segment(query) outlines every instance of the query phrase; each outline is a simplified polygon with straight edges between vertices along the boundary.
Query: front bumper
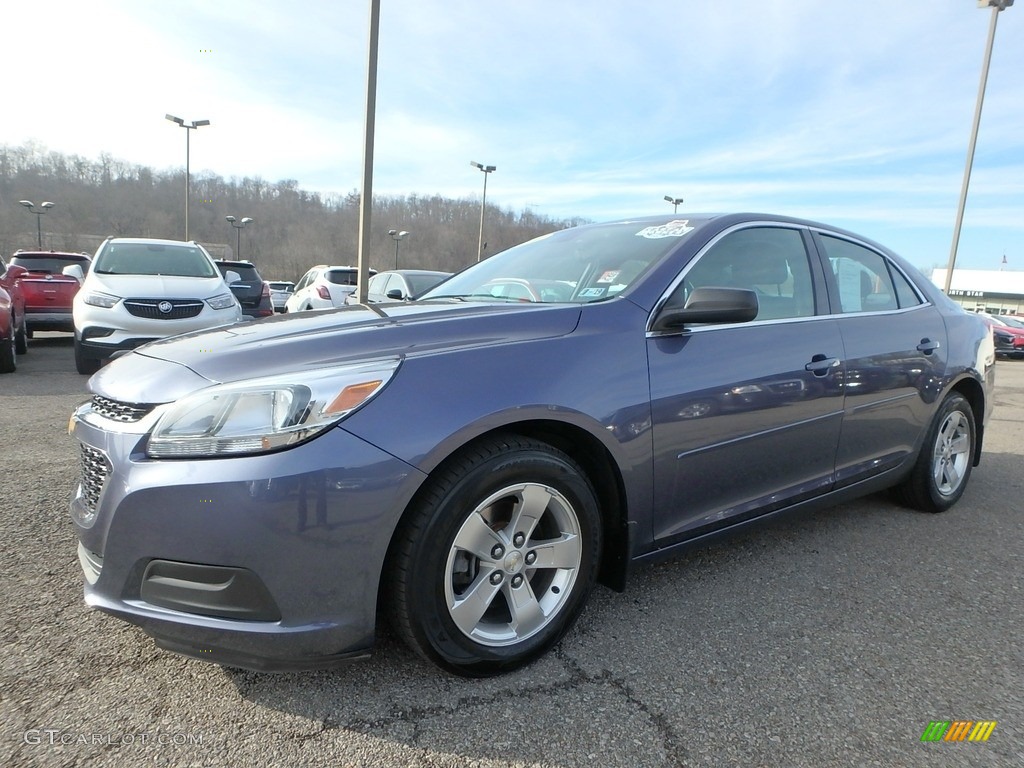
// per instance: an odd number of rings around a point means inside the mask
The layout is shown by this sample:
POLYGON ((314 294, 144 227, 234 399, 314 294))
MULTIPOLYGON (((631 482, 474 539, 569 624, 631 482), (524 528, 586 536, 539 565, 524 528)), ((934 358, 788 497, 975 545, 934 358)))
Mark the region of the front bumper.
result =
POLYGON ((420 472, 338 427, 303 445, 273 454, 223 459, 158 461, 147 458, 142 451, 145 436, 159 415, 159 409, 133 424, 118 424, 98 415, 86 404, 73 417, 73 434, 82 444, 83 478, 70 508, 80 542, 79 554, 86 577, 86 603, 141 627, 162 647, 200 659, 262 671, 278 671, 328 666, 365 655, 373 644, 378 587, 386 551, 399 516, 423 478, 420 472))

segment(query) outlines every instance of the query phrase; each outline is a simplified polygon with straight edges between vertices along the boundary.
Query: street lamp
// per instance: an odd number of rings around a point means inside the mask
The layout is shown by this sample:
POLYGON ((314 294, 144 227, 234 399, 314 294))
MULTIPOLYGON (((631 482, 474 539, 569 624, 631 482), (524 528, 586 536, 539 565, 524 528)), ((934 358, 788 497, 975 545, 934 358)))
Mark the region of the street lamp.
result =
POLYGON ((964 174, 957 212, 951 249, 946 272, 944 293, 949 296, 957 253, 973 161, 992 51, 999 12, 1013 5, 1014 0, 978 0, 978 8, 992 7, 992 10, 987 41, 968 150, 964 174))
POLYGON ((395 242, 395 269, 399 269, 399 242, 410 234, 406 231, 400 231, 392 229, 387 232, 395 242))
POLYGON ((189 240, 189 199, 190 177, 190 150, 189 139, 191 130, 210 125, 210 120, 200 120, 187 123, 181 118, 166 113, 165 119, 175 123, 186 129, 186 174, 185 197, 185 240, 189 240))
POLYGON ((255 218, 249 217, 243 217, 239 223, 236 223, 236 217, 232 215, 228 215, 224 218, 236 229, 236 259, 240 261, 240 238, 241 230, 249 223, 253 222, 255 218))
POLYGON ((38 248, 42 251, 41 226, 41 216, 45 214, 51 208, 55 205, 53 202, 44 202, 40 204, 40 210, 33 210, 34 204, 30 201, 22 199, 19 203, 37 216, 37 228, 38 248))
POLYGON ((480 223, 478 245, 478 256, 477 261, 479 262, 482 256, 484 216, 486 200, 487 177, 492 172, 496 170, 496 166, 490 165, 486 166, 471 160, 470 165, 477 168, 484 173, 483 195, 481 205, 480 223))
POLYGON ((677 211, 679 204, 684 202, 684 198, 675 198, 665 195, 664 200, 668 202, 674 206, 674 215, 677 211))

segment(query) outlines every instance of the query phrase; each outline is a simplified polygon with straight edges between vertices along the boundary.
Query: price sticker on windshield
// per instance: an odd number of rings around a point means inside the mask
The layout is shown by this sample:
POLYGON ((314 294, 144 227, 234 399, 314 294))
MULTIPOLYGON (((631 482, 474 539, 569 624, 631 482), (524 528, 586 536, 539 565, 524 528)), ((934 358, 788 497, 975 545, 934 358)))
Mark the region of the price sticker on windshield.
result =
POLYGON ((635 235, 650 239, 656 239, 672 237, 681 237, 693 231, 694 227, 689 226, 689 220, 676 220, 663 225, 649 227, 642 229, 635 235))

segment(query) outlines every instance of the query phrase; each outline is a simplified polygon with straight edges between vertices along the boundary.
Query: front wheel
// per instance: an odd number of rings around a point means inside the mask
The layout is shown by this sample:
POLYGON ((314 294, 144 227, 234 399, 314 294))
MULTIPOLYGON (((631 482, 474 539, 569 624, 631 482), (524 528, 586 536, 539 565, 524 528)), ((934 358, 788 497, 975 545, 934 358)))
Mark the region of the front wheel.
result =
POLYGON ((406 643, 425 658, 449 670, 467 676, 488 676, 512 670, 540 656, 560 638, 580 613, 595 582, 601 551, 602 526, 595 491, 581 468, 566 454, 543 442, 511 435, 478 443, 442 468, 421 494, 396 537, 387 575, 393 624, 406 643))
POLYGON ((76 338, 74 341, 74 353, 76 369, 79 374, 86 375, 90 375, 96 373, 100 367, 100 360, 86 356, 79 340, 76 338))
POLYGON ((969 403, 962 395, 954 392, 947 396, 940 407, 926 437, 920 455, 910 476, 895 489, 899 499, 910 506, 921 510, 935 513, 947 510, 957 502, 965 490, 973 465, 976 446, 976 429, 974 415, 969 403))

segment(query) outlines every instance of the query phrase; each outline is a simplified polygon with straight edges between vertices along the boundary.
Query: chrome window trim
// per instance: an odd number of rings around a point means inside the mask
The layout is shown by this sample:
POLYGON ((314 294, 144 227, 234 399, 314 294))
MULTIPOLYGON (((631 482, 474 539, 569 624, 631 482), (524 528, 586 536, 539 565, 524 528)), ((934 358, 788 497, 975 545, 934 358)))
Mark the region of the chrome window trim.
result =
MULTIPOLYGON (((822 320, 872 316, 897 315, 933 306, 933 302, 923 293, 917 284, 898 263, 876 248, 854 237, 819 227, 787 222, 777 222, 769 220, 761 220, 740 223, 721 232, 704 246, 663 293, 649 316, 645 333, 646 338, 659 338, 675 336, 685 333, 699 333, 709 331, 822 320), (766 226, 816 233, 820 236, 828 236, 847 241, 877 254, 886 264, 895 268, 909 284, 920 302, 914 306, 861 312, 845 312, 799 317, 749 321, 744 323, 714 324, 668 331, 651 331, 654 320, 672 294, 685 279, 689 272, 706 253, 725 236, 741 229, 766 226)), ((808 254, 810 259, 814 254, 808 254)))

